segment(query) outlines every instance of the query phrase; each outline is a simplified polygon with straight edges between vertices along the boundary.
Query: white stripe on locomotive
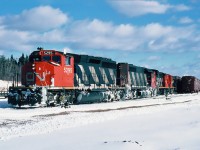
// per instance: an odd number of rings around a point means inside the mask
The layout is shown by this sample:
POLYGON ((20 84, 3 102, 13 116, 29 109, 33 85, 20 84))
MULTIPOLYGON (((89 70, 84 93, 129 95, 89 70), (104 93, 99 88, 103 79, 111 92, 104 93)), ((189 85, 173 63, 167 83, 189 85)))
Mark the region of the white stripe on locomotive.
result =
POLYGON ((99 80, 96 72, 94 68, 94 66, 89 66, 89 69, 92 77, 96 85, 97 84, 99 83, 99 80))
POLYGON ((105 72, 104 68, 100 67, 99 69, 101 73, 104 83, 107 84, 109 83, 108 80, 107 76, 105 72))
POLYGON ((136 72, 136 80, 138 81, 138 85, 136 86, 140 86, 140 81, 139 74, 140 73, 136 72))
POLYGON ((116 75, 114 71, 114 69, 109 68, 108 70, 110 74, 112 80, 112 84, 115 85, 116 85, 116 75))
POLYGON ((142 86, 146 86, 144 84, 144 80, 143 73, 140 73, 141 85, 142 86))
POLYGON ((78 65, 82 73, 82 77, 81 77, 83 81, 83 83, 87 83, 88 82, 88 78, 85 71, 83 66, 82 65, 78 65))
POLYGON ((133 85, 136 86, 137 86, 136 83, 136 79, 135 74, 136 73, 132 72, 133 81, 133 85))
POLYGON ((145 86, 148 86, 147 78, 147 74, 144 74, 144 78, 145 86))

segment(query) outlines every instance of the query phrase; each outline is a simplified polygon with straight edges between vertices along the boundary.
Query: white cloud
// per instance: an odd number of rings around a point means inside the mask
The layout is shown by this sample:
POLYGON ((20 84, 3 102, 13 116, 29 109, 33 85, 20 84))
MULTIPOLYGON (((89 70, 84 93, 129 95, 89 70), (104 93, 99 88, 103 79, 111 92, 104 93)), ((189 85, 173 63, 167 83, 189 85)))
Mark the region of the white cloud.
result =
POLYGON ((166 4, 162 4, 156 1, 142 0, 133 0, 135 1, 127 0, 129 1, 125 0, 123 1, 121 0, 110 0, 109 3, 120 12, 128 16, 132 17, 137 16, 139 16, 150 13, 157 14, 162 14, 166 12, 171 6, 166 4))
POLYGON ((127 24, 113 25, 113 24, 109 22, 105 22, 95 19, 91 21, 87 20, 83 21, 81 21, 74 23, 72 28, 70 29, 72 30, 67 31, 66 35, 70 35, 67 38, 68 41, 73 43, 76 44, 81 45, 82 48, 87 48, 106 49, 121 49, 130 50, 138 46, 139 42, 137 39, 133 40, 133 35, 135 35, 135 27, 131 25, 127 24))
POLYGON ((66 32, 62 29, 53 29, 55 30, 50 30, 50 31, 39 34, 40 33, 36 33, 35 39, 32 40, 39 42, 40 41, 44 43, 62 43, 66 41, 66 35, 64 35, 65 33, 63 32, 66 32))
POLYGON ((193 22, 193 20, 191 18, 187 17, 182 17, 184 18, 180 18, 179 23, 184 24, 188 24, 193 22))
POLYGON ((157 23, 153 23, 149 24, 143 27, 142 29, 145 35, 150 38, 158 38, 162 36, 166 35, 171 32, 172 32, 173 28, 172 30, 172 27, 168 26, 162 26, 161 24, 157 23))
POLYGON ((55 9, 49 6, 41 6, 28 10, 24 11, 20 14, 15 16, 0 16, 0 49, 11 50, 9 49, 20 50, 29 50, 39 46, 45 47, 45 45, 59 45, 63 47, 63 45, 67 45, 72 48, 87 49, 110 50, 142 51, 170 51, 168 52, 176 51, 195 50, 199 50, 200 44, 200 35, 198 30, 195 26, 183 27, 164 26, 164 25, 157 23, 153 23, 142 26, 135 26, 131 24, 114 24, 111 22, 106 22, 96 19, 90 20, 86 20, 72 21, 67 24, 68 20, 68 16, 58 9, 55 9), (33 21, 37 16, 39 21, 33 21))
POLYGON ((0 49, 1 49, 8 52, 13 51, 11 52, 19 51, 21 52, 28 51, 31 49, 35 49, 36 47, 54 43, 59 43, 63 42, 63 43, 67 40, 62 38, 66 37, 63 34, 63 30, 61 30, 62 26, 69 22, 69 18, 68 18, 67 14, 63 13, 61 10, 53 8, 49 6, 38 6, 40 7, 36 7, 29 10, 25 10, 21 13, 17 15, 7 16, 0 16, 0 49))
POLYGON ((125 37, 130 36, 135 32, 135 29, 132 25, 128 24, 122 24, 117 27, 116 28, 114 32, 114 35, 121 37, 125 37))
POLYGON ((63 48, 63 52, 66 53, 73 53, 73 50, 68 47, 64 47, 66 48, 63 48))
POLYGON ((67 15, 62 12, 58 9, 53 8, 50 6, 39 6, 41 7, 36 7, 29 10, 24 10, 21 14, 12 16, 6 16, 2 18, 0 18, 0 23, 5 25, 6 28, 11 29, 26 30, 43 31, 47 31, 50 29, 56 28, 61 26, 65 24, 69 19, 67 15))
POLYGON ((32 34, 31 34, 27 32, 20 31, 14 30, 8 30, 4 28, 0 28, 0 49, 9 50, 16 50, 18 51, 25 50, 33 47, 29 44, 28 43, 32 37, 32 34))
POLYGON ((124 14, 127 16, 132 17, 139 16, 147 14, 163 14, 172 9, 172 10, 181 11, 185 11, 190 10, 190 7, 187 6, 183 4, 175 5, 171 5, 165 2, 166 3, 156 0, 108 0, 108 1, 113 7, 113 8, 117 9, 120 13, 124 14))
POLYGON ((140 51, 182 51, 186 50, 191 49, 191 45, 197 45, 200 40, 198 34, 198 30, 194 26, 186 27, 182 27, 164 26, 158 23, 152 23, 145 26, 135 26, 128 24, 123 24, 115 25, 109 22, 105 22, 98 20, 93 20, 91 21, 87 20, 81 22, 75 23, 71 29, 64 34, 68 36, 62 39, 68 40, 66 41, 72 43, 75 45, 82 48, 119 50, 140 51), (195 39, 192 37, 196 37, 195 39))

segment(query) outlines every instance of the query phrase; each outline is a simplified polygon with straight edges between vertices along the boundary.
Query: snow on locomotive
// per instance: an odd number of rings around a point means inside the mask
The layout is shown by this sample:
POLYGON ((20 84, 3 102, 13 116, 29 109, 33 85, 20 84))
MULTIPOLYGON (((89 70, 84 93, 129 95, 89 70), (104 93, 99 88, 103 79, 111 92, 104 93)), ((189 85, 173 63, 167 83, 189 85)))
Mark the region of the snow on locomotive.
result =
POLYGON ((9 104, 21 106, 24 105, 33 105, 38 104, 50 106, 60 105, 65 106, 69 105, 69 103, 88 103, 108 101, 121 100, 154 96, 161 92, 165 91, 169 89, 173 89, 172 82, 172 76, 167 74, 161 73, 157 70, 140 67, 125 63, 116 63, 116 61, 106 58, 90 56, 59 52, 55 50, 44 50, 41 48, 36 51, 32 52, 29 58, 29 62, 22 66, 22 75, 21 82, 23 86, 11 87, 9 88, 8 101, 9 104))

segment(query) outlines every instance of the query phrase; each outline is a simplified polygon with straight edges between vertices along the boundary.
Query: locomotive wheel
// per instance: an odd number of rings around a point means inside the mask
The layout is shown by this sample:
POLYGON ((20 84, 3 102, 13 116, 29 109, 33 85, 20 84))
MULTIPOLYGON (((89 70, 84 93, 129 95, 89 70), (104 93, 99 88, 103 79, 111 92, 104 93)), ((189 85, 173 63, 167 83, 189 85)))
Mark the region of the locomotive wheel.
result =
POLYGON ((21 108, 22 105, 20 100, 18 103, 19 108, 21 108))
POLYGON ((18 105, 21 109, 22 104, 21 99, 21 95, 18 95, 18 105))

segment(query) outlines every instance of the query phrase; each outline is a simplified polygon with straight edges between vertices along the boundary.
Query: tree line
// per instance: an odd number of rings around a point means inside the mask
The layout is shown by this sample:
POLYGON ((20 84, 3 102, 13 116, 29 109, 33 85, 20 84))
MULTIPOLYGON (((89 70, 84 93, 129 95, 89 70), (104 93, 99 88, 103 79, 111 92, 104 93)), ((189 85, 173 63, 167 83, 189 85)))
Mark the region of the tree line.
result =
POLYGON ((21 76, 21 66, 25 64, 27 61, 28 63, 28 56, 23 54, 22 54, 20 58, 19 56, 19 59, 13 57, 13 55, 10 56, 10 58, 6 58, 5 56, 1 55, 0 58, 0 80, 4 80, 11 81, 16 80, 17 76, 20 82, 21 76))

